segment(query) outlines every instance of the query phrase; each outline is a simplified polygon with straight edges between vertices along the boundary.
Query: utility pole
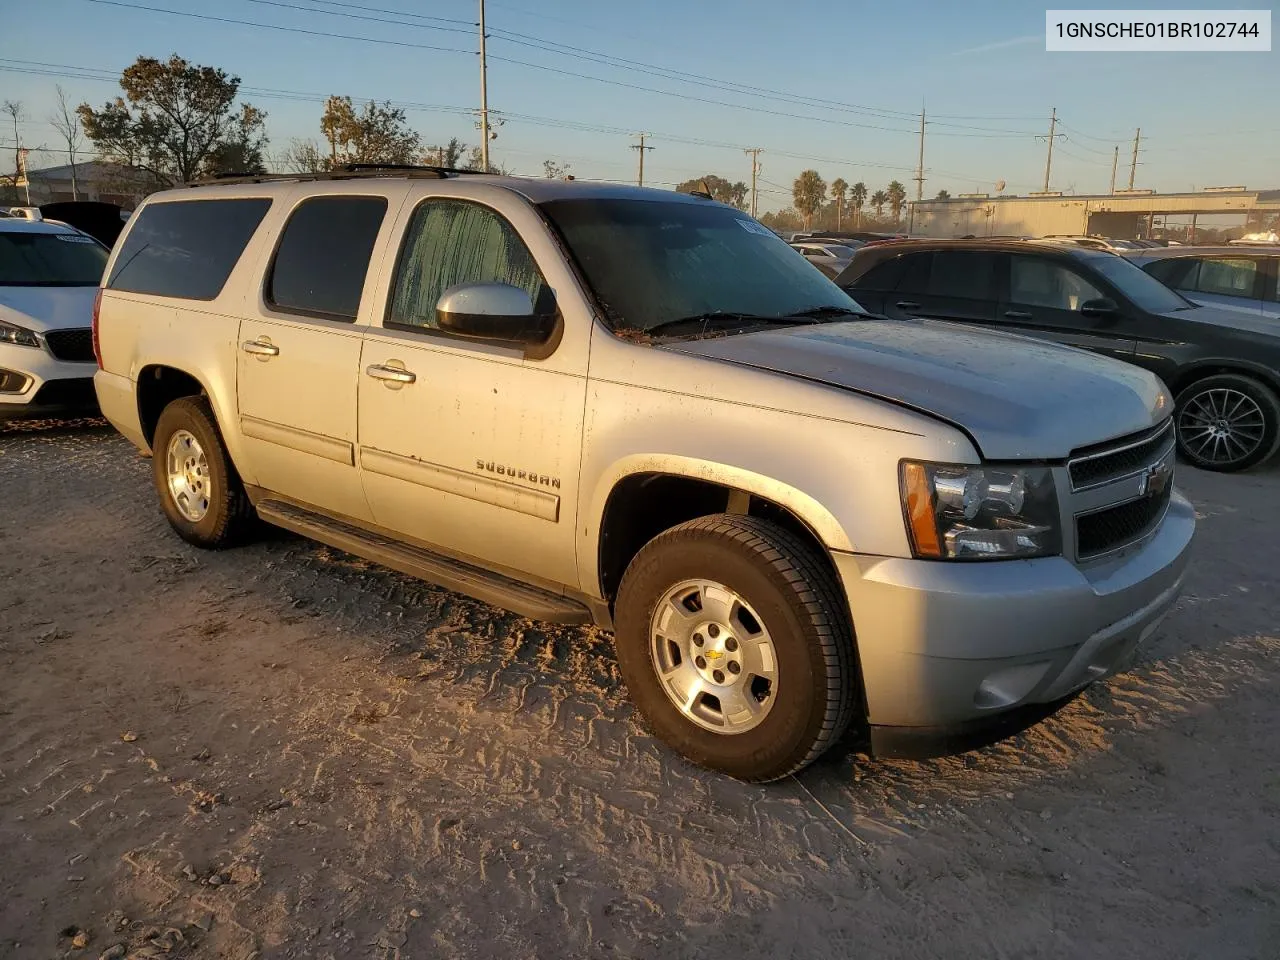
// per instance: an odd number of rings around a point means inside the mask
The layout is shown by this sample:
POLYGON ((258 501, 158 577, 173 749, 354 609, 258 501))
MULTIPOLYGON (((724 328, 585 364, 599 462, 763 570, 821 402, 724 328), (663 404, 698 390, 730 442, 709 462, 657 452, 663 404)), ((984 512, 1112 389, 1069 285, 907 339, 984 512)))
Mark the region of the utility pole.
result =
POLYGON ((1118 158, 1119 148, 1117 144, 1114 148, 1113 161, 1110 184, 1110 193, 1114 195, 1115 191, 1116 178, 1118 166, 1118 158))
POLYGON ((644 133, 638 133, 633 135, 639 138, 639 144, 631 144, 631 149, 639 150, 638 186, 644 186, 644 160, 646 151, 653 151, 654 147, 644 145, 648 134, 644 133))
POLYGON ((758 195, 757 184, 758 175, 760 168, 759 159, 759 155, 762 151, 761 148, 750 148, 743 151, 752 158, 750 213, 754 219, 757 215, 757 199, 758 195))
POLYGON ((1043 192, 1048 193, 1050 189, 1051 166, 1054 141, 1056 136, 1056 108, 1051 108, 1051 123, 1048 136, 1048 147, 1043 192))
POLYGON ((1134 186, 1139 149, 1141 129, 1137 128, 1134 140, 1130 170, 1128 184, 1128 189, 1133 190, 1134 186))
POLYGON ((923 192, 924 176, 923 169, 925 137, 925 111, 922 105, 920 125, 919 160, 915 179, 917 186, 917 201, 923 200, 923 192))
POLYGON ((485 14, 485 0, 479 0, 479 26, 480 86, 481 104, 480 109, 481 143, 481 161, 484 172, 489 172, 489 142, 490 138, 489 115, 487 100, 487 70, 486 47, 485 14))

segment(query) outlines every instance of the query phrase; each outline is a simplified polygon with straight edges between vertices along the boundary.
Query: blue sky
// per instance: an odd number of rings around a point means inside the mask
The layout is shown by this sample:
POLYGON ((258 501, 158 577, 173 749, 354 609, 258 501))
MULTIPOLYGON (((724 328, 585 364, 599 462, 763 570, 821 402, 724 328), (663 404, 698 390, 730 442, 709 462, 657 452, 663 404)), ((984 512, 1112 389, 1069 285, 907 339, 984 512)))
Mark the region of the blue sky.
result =
MULTIPOLYGON (((764 2, 614 2, 495 0, 487 4, 490 107, 506 116, 492 155, 517 173, 540 174, 544 158, 566 161, 581 178, 632 179, 636 163, 630 131, 651 132, 645 181, 670 184, 705 172, 748 181, 751 165, 741 148, 762 146, 762 210, 789 205, 789 185, 800 170, 813 166, 827 179, 864 180, 872 190, 897 177, 913 197, 921 102, 928 112, 925 193, 991 191, 999 179, 1019 193, 1042 188, 1049 110, 1054 106, 1063 122, 1055 150, 1051 188, 1086 193, 1107 190, 1114 144, 1120 144, 1122 185, 1136 126, 1144 131, 1136 185, 1171 192, 1227 183, 1280 189, 1280 124, 1276 124, 1273 92, 1280 81, 1280 54, 1051 54, 1044 52, 1044 5, 1021 2, 764 2)), ((429 144, 453 138, 479 142, 469 111, 478 104, 477 3, 469 0, 224 0, 216 5, 185 0, 126 0, 132 7, 93 0, 2 0, 0 99, 23 100, 29 117, 21 136, 29 146, 58 143, 46 122, 59 82, 74 100, 98 104, 119 92, 113 83, 83 76, 86 69, 117 73, 140 53, 163 58, 174 51, 194 62, 221 67, 242 77, 246 99, 267 111, 272 155, 296 137, 319 139, 320 100, 330 92, 413 103, 408 118, 429 144), (391 42, 376 43, 174 16, 158 8, 391 42)), ((1199 9, 1267 8, 1266 3, 1198 1, 1199 9)), ((1092 1, 1087 7, 1132 9, 1159 5, 1092 1)), ((0 124, 0 149, 12 144, 12 127, 0 124)))

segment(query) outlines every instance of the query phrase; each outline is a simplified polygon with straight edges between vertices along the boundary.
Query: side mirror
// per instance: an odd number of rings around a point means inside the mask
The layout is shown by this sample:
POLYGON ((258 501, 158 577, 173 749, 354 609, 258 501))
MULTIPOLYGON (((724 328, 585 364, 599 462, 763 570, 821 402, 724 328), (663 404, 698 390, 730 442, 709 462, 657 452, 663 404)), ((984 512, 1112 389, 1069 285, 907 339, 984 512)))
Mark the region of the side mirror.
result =
POLYGON ((1119 309, 1116 303, 1108 298, 1097 298, 1083 302, 1079 308, 1082 315, 1094 317, 1108 317, 1114 315, 1119 309))
POLYGON ((470 339, 510 345, 540 345, 550 340, 557 328, 557 314, 537 314, 528 292, 506 283, 466 283, 447 288, 437 301, 436 313, 439 329, 443 332, 470 339))

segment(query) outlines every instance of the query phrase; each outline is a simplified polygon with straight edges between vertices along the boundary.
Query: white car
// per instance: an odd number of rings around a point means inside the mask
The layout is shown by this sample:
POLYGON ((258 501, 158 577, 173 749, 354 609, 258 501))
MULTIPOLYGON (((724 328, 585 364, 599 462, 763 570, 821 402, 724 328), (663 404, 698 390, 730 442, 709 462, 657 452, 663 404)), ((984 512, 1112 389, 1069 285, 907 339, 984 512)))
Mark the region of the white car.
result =
POLYGON ((94 301, 108 256, 106 248, 89 236, 60 222, 0 217, 0 421, 95 412, 97 404, 92 380, 96 370, 91 325, 94 301))

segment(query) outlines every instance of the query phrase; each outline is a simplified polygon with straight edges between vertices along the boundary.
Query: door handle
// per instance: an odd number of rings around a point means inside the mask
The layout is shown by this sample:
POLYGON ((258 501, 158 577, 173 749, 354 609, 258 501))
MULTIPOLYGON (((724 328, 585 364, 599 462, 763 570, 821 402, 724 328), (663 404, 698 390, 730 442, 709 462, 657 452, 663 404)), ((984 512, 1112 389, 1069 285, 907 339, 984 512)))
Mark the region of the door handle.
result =
POLYGON ((896 302, 895 306, 900 309, 914 309, 920 306, 919 302, 903 300, 896 302))
POLYGON ((275 356, 279 355, 280 351, 279 347, 267 341, 259 339, 260 340, 250 340, 242 342, 241 349, 245 352, 256 356, 265 357, 275 356))
POLYGON ((1032 319, 1032 313, 1024 311, 1010 310, 1004 312, 1004 316, 1009 319, 1024 320, 1028 320, 1032 319))
POLYGON ((366 367, 366 374, 370 377, 392 383, 405 384, 413 384, 416 380, 416 374, 402 368, 378 364, 374 364, 366 367))

